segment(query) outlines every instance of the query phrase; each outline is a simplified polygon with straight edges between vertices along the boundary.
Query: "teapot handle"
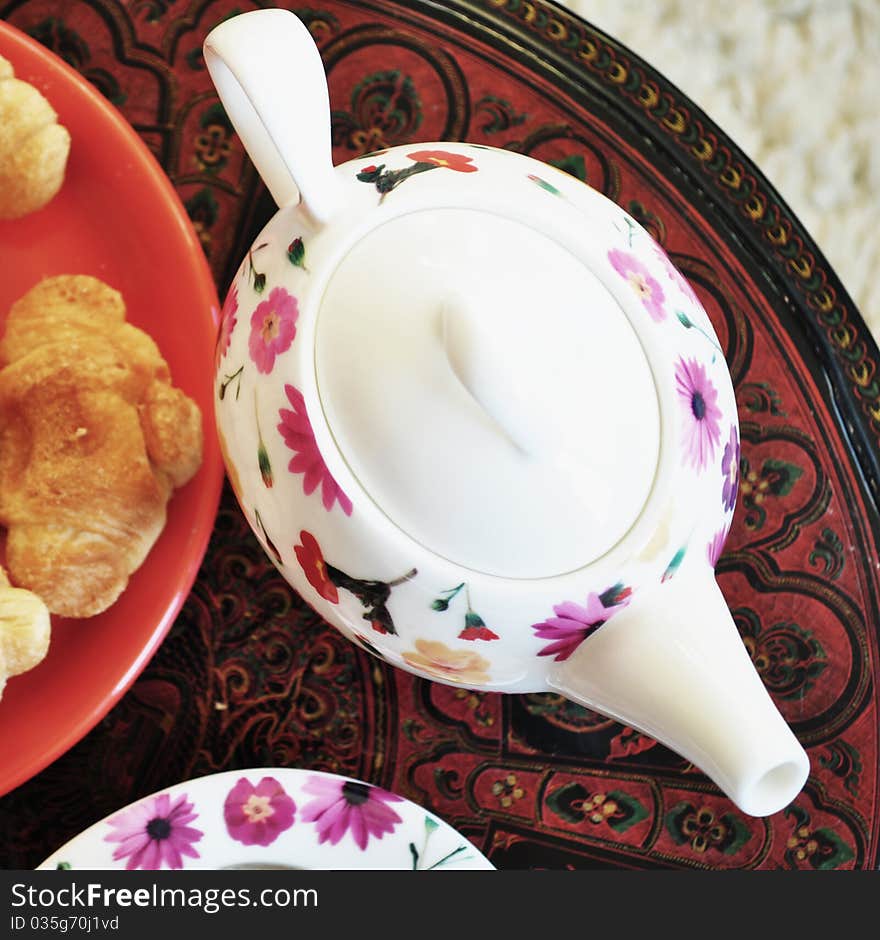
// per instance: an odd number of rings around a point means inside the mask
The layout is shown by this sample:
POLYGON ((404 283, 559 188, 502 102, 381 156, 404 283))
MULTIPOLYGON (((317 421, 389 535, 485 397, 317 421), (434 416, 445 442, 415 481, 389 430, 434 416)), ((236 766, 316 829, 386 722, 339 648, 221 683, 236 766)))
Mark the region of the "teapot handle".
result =
POLYGON ((319 223, 327 221, 341 205, 340 186, 332 164, 329 95, 322 59, 308 30, 294 13, 283 9, 262 9, 234 16, 212 29, 203 43, 206 65, 228 115, 247 152, 279 208, 300 202, 319 223))

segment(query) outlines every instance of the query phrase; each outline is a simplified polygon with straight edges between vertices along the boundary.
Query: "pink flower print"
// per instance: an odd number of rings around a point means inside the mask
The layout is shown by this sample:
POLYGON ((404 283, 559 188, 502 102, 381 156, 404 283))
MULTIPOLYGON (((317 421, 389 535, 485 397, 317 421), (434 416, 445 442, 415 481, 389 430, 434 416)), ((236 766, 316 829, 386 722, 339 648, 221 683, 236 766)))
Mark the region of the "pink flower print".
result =
POLYGON ((725 512, 734 508, 736 501, 739 479, 740 453, 740 443, 736 426, 731 426, 729 439, 722 454, 722 474, 723 478, 722 493, 722 500, 725 512))
POLYGON ((662 288, 658 281, 653 277, 646 266, 635 256, 616 249, 608 251, 608 259, 616 271, 625 278, 644 306, 647 311, 654 321, 659 322, 665 320, 667 315, 664 305, 665 296, 662 288))
POLYGON ((290 347, 296 334, 296 323, 299 314, 297 299, 282 287, 276 287, 270 293, 268 297, 257 306, 251 317, 251 330, 249 340, 249 350, 251 359, 256 365, 259 372, 267 374, 272 371, 276 357, 290 347))
POLYGON ((169 794, 163 793, 139 803, 110 819, 108 823, 115 831, 105 837, 103 841, 120 843, 113 853, 113 860, 127 858, 126 869, 159 870, 165 862, 171 870, 183 868, 183 854, 198 859, 199 854, 192 845, 203 837, 203 832, 186 825, 198 817, 184 793, 173 804, 169 794))
POLYGON ((676 366, 676 386, 684 412, 683 445, 686 456, 694 468, 701 471, 714 457, 715 449, 720 440, 720 420, 723 414, 717 403, 718 394, 703 365, 693 358, 687 362, 680 358, 676 366))
POLYGON ((716 533, 707 545, 707 558, 712 569, 715 569, 721 556, 729 531, 729 527, 724 527, 716 533))
POLYGON ((539 651, 538 656, 554 656, 555 661, 565 661, 587 637, 628 604, 632 589, 618 583, 601 594, 589 593, 585 607, 569 601, 553 607, 556 616, 533 626, 537 636, 543 639, 549 639, 553 641, 539 651))
POLYGON ((215 352, 215 368, 218 368, 221 360, 225 355, 230 345, 232 333, 237 322, 236 315, 238 308, 238 295, 237 286, 234 282, 225 299, 221 312, 219 328, 215 352))
POLYGON ((232 838, 245 845, 268 846, 283 832, 293 825, 296 808, 294 800, 287 794, 279 782, 271 777, 265 777, 255 786, 243 776, 227 795, 224 805, 224 818, 228 832, 232 838))
POLYGON ((328 841, 335 846, 349 830, 360 849, 365 850, 370 836, 380 839, 386 833, 391 833, 402 819, 387 803, 402 802, 402 798, 377 787, 359 782, 312 776, 303 787, 304 791, 315 796, 302 810, 302 819, 307 822, 316 822, 320 844, 328 841))
POLYGON ((291 473, 304 474, 303 488, 306 495, 310 495, 320 484, 323 504, 326 510, 330 511, 337 500, 345 515, 352 515, 352 503, 332 477, 319 451, 307 413, 303 395, 290 384, 285 384, 285 391, 288 399, 292 406, 292 410, 279 409, 280 422, 277 427, 288 447, 297 453, 287 464, 291 473))

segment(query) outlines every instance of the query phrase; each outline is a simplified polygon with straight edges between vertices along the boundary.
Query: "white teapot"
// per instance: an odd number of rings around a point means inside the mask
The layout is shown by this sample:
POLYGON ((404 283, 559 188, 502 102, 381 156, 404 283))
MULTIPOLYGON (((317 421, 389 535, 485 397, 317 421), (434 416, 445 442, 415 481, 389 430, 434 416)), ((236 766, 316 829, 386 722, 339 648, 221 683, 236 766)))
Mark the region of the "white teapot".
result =
POLYGON ((228 115, 279 208, 247 254, 225 300, 216 355, 216 421, 231 484, 254 532, 282 575, 329 623, 385 661, 424 677, 473 689, 516 693, 552 690, 645 732, 696 764, 746 813, 761 816, 779 811, 798 795, 810 770, 807 756, 771 701, 739 637, 713 571, 731 523, 738 479, 739 433, 734 391, 720 344, 695 294, 652 238, 616 204, 567 174, 521 154, 463 143, 413 143, 332 166, 328 92, 321 58, 305 26, 289 11, 269 9, 238 15, 215 27, 204 43, 206 61, 228 115))

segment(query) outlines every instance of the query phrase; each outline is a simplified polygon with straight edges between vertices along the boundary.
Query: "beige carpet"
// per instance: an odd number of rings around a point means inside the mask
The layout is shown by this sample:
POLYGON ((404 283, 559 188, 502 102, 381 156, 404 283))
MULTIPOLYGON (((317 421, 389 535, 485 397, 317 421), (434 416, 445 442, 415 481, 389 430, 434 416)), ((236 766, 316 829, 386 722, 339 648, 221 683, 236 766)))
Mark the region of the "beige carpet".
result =
POLYGON ((800 219, 841 279, 876 337, 880 338, 880 76, 880 0, 573 0, 562 3, 637 53, 666 76, 705 111, 757 164, 800 219))

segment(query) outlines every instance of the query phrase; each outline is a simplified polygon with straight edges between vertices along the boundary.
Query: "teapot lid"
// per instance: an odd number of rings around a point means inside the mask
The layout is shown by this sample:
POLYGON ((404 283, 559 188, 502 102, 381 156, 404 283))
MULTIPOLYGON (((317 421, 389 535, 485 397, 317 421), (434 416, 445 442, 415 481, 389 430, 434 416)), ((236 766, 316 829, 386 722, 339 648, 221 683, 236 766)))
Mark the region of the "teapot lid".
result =
POLYGON ((621 306, 581 257, 546 233, 498 213, 474 208, 443 207, 413 211, 386 220, 357 240, 330 275, 317 318, 315 344, 317 390, 330 432, 352 475, 387 518, 425 548, 460 566, 492 575, 516 579, 551 577, 576 570, 603 556, 623 538, 641 514, 654 484, 660 453, 660 410, 652 370, 638 337, 621 306))

